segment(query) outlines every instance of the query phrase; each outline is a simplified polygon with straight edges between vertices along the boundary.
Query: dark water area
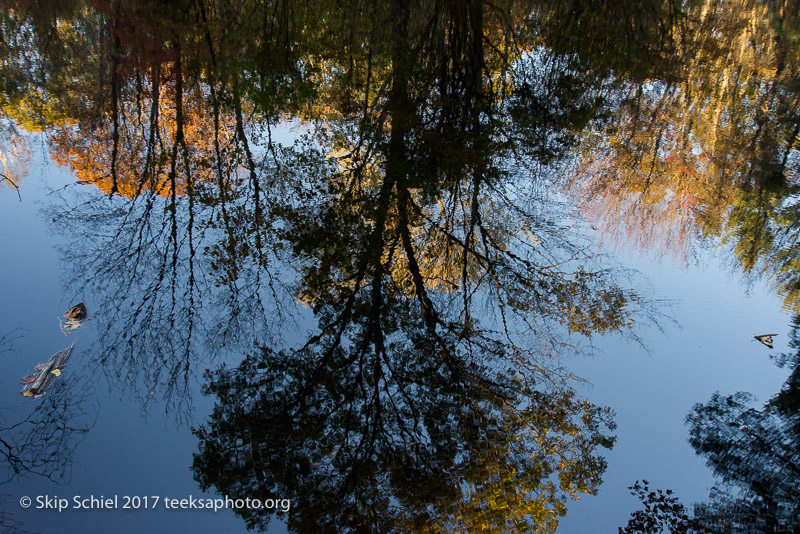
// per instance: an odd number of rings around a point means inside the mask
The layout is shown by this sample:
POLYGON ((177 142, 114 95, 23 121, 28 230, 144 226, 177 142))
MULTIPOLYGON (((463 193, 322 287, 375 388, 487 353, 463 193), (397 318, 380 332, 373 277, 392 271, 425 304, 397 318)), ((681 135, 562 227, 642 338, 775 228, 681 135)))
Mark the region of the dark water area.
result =
POLYGON ((800 3, 796 2, 437 2, 119 2, 0 1, 0 296, 0 529, 4 532, 565 532, 796 532, 800 527, 800 202, 800 3))

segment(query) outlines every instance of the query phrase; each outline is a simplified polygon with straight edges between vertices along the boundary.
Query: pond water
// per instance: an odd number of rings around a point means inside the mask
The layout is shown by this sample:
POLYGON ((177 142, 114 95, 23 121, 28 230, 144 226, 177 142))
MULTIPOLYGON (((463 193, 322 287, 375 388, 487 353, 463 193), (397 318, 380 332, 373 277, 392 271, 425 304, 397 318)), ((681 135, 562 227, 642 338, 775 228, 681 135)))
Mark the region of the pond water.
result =
POLYGON ((391 2, 380 3, 178 3, 12 2, 2 8, 2 115, 0 119, 0 253, 0 355, 7 370, 0 378, 0 523, 4 531, 76 533, 112 528, 116 532, 480 532, 793 532, 800 527, 800 338, 798 90, 800 19, 792 3, 650 2, 603 10, 576 2, 391 2), (68 361, 50 359, 71 346, 68 361))

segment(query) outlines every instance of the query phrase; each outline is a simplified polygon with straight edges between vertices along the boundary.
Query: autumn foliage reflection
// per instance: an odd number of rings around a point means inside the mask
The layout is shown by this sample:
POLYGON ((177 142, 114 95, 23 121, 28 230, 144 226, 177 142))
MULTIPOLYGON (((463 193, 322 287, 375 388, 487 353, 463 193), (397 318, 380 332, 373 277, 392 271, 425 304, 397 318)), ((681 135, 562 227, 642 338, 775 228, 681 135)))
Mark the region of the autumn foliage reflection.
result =
MULTIPOLYGON (((147 400, 159 391, 172 407, 187 411, 191 382, 223 350, 248 354, 242 362, 207 373, 206 393, 215 396, 215 413, 196 431, 201 444, 193 469, 200 484, 231 496, 296 498, 288 523, 295 531, 400 530, 429 532, 478 529, 554 531, 570 499, 597 492, 606 465, 601 450, 613 445, 611 412, 580 398, 558 357, 577 352, 592 335, 629 334, 635 322, 649 319, 648 303, 622 282, 624 276, 588 250, 559 201, 542 187, 545 170, 573 150, 587 124, 601 111, 609 64, 592 70, 593 57, 557 48, 544 29, 558 21, 553 5, 538 12, 527 2, 314 3, 299 11, 293 3, 190 3, 182 12, 147 4, 161 19, 150 28, 139 16, 138 2, 82 11, 77 18, 99 36, 96 109, 56 106, 62 114, 43 122, 55 158, 109 195, 82 188, 49 213, 70 242, 63 254, 75 264, 75 283, 88 282, 97 294, 101 338, 97 360, 109 375, 147 400), (275 142, 276 123, 287 118, 307 129, 288 144, 275 142)), ((654 3, 653 20, 634 47, 619 50, 619 59, 649 46, 673 13, 654 3)), ((271 517, 263 511, 241 511, 249 527, 264 528, 271 517)), ((54 55, 34 39, 42 56, 54 55)), ((37 29, 51 30, 47 17, 37 29)))
MULTIPOLYGON (((516 529, 554 531, 566 508, 563 498, 595 491, 606 464, 596 447, 610 447, 612 441, 604 432, 613 427, 609 413, 577 398, 567 390, 543 388, 527 375, 493 371, 488 362, 450 370, 438 360, 437 347, 424 338, 424 325, 418 325, 413 340, 392 335, 392 350, 382 355, 325 347, 281 354, 266 348, 250 356, 235 369, 223 369, 211 374, 209 389, 219 400, 209 424, 197 432, 201 441, 194 467, 200 485, 234 497, 272 498, 290 496, 297 511, 287 519, 292 531, 356 531, 367 525, 380 531, 442 532, 480 529, 501 532, 516 529)), ((271 517, 257 510, 240 511, 250 528, 265 528, 271 517)))
POLYGON ((694 248, 705 241, 730 245, 741 270, 770 276, 789 307, 798 305, 797 243, 798 143, 800 120, 797 87, 800 31, 796 3, 731 2, 708 0, 694 5, 672 32, 681 59, 653 65, 653 77, 642 82, 623 84, 614 92, 618 104, 611 110, 610 121, 596 121, 596 129, 586 135, 568 183, 572 193, 582 196, 587 213, 603 225, 605 234, 622 236, 642 249, 668 252, 685 261, 692 256, 694 248))

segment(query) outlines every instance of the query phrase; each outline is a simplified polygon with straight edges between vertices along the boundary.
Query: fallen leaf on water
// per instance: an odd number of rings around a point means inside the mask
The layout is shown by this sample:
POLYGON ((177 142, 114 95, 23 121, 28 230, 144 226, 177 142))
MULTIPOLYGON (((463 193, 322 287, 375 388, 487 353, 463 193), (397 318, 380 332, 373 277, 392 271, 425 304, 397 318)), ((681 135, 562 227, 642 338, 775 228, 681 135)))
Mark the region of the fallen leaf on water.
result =
POLYGON ((764 334, 762 335, 755 335, 754 338, 766 346, 771 349, 773 348, 773 336, 777 336, 779 334, 764 334))

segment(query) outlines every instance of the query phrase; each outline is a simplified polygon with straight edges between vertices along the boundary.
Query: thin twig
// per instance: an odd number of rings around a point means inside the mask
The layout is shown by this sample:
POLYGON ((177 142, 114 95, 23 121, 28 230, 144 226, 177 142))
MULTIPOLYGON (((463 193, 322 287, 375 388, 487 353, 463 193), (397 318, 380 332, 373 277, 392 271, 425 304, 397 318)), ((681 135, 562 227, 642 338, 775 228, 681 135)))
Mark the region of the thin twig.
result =
POLYGON ((20 192, 19 188, 16 183, 5 175, 1 173, 0 172, 0 176, 4 179, 8 181, 16 190, 17 191, 20 202, 22 201, 20 192))

